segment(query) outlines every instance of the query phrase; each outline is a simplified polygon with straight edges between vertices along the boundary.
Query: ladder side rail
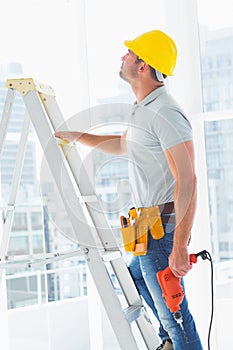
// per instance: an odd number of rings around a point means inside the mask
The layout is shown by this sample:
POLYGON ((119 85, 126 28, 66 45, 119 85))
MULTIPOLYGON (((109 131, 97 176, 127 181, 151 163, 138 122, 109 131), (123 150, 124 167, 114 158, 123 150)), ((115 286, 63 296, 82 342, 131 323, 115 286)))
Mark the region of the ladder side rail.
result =
MULTIPOLYGON (((26 147, 29 130, 30 124, 30 120, 28 115, 26 112, 25 116, 21 135, 18 152, 17 154, 14 172, 12 182, 11 191, 9 196, 9 200, 7 209, 3 218, 3 230, 2 234, 0 238, 0 264, 4 264, 5 260, 5 256, 7 252, 10 234, 12 226, 14 215, 14 210, 16 198, 22 173, 23 163, 26 147)), ((2 269, 0 272, 0 284, 2 277, 2 269)))
POLYGON ((52 132, 48 117, 37 92, 31 91, 23 98, 32 122, 48 161, 53 176, 63 200, 64 205, 80 245, 84 252, 89 251, 85 254, 88 267, 92 275, 106 311, 122 350, 138 350, 137 344, 133 335, 129 324, 121 308, 120 302, 113 288, 112 283, 105 265, 96 246, 93 236, 95 228, 85 224, 85 215, 81 220, 76 214, 77 211, 84 211, 77 196, 77 190, 70 178, 70 175, 65 166, 61 172, 61 166, 64 160, 52 132), (67 194, 69 195, 67 199, 67 194))
POLYGON ((7 131, 8 124, 9 122, 10 116, 12 112, 13 105, 15 96, 15 89, 8 89, 3 111, 2 116, 0 127, 0 154, 1 154, 7 131))

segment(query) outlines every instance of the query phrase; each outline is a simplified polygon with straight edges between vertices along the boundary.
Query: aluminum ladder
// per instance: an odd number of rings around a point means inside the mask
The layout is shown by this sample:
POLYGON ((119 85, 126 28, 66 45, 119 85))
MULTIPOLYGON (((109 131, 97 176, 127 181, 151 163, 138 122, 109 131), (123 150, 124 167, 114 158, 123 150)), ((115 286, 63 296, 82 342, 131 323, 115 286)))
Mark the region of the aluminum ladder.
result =
POLYGON ((16 193, 19 183, 23 157, 30 121, 33 125, 61 197, 77 241, 83 254, 116 337, 121 350, 140 350, 132 328, 132 322, 135 322, 146 348, 150 350, 155 350, 159 343, 157 335, 129 272, 112 230, 102 209, 88 174, 82 165, 82 160, 76 148, 75 143, 58 145, 57 141, 54 136, 54 132, 65 127, 65 122, 56 100, 54 90, 50 86, 38 82, 31 78, 23 78, 21 79, 7 79, 6 84, 8 92, 2 118, 0 136, 0 152, 6 135, 8 121, 12 108, 16 91, 21 95, 27 110, 20 144, 20 148, 14 179, 15 184, 10 195, 9 203, 3 218, 3 233, 0 239, 0 262, 4 264, 13 216, 16 193), (124 310, 116 293, 107 266, 109 262, 119 284, 128 306, 124 310))

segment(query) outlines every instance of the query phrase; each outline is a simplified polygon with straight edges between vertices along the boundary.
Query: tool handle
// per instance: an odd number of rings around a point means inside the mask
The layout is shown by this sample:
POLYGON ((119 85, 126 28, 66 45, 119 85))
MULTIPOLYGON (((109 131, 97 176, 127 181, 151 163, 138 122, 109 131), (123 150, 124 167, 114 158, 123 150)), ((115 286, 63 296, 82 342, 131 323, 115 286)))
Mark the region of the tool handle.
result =
POLYGON ((190 254, 189 258, 190 256, 190 263, 196 263, 197 262, 197 258, 196 254, 190 254))
POLYGON ((121 227, 124 228, 128 226, 128 224, 127 219, 123 216, 120 217, 121 227))

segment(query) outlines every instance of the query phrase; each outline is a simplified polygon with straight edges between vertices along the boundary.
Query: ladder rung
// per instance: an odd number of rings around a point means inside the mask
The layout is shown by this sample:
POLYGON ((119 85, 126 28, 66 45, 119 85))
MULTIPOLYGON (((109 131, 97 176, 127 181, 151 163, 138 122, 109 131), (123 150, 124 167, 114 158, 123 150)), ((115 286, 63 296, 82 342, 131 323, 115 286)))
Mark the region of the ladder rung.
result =
POLYGON ((0 210, 8 210, 6 211, 14 210, 15 209, 15 205, 5 205, 7 206, 2 206, 1 205, 0 210))
POLYGON ((122 257, 122 255, 120 251, 118 250, 116 251, 106 251, 102 254, 102 258, 104 262, 109 262, 122 257))
POLYGON ((98 199, 96 195, 85 195, 83 196, 79 196, 79 199, 81 203, 89 203, 98 202, 98 199))
POLYGON ((125 315, 129 323, 131 323, 137 319, 143 314, 144 306, 140 304, 141 305, 132 305, 128 307, 125 309, 124 310, 125 315))
POLYGON ((83 256, 84 254, 83 250, 77 250, 73 251, 60 253, 58 253, 38 254, 25 256, 18 256, 14 257, 8 256, 5 257, 5 262, 1 264, 0 265, 0 269, 3 268, 10 268, 23 266, 29 268, 35 267, 37 266, 49 264, 57 261, 79 256, 83 256))

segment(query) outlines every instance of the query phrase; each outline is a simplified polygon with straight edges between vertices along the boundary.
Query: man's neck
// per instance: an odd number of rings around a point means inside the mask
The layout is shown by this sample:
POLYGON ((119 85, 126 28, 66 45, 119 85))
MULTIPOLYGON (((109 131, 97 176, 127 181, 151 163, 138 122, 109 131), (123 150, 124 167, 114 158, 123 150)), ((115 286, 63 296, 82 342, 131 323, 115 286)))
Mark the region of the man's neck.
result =
POLYGON ((145 99, 151 92, 162 86, 164 86, 164 83, 155 82, 155 84, 151 84, 146 86, 132 86, 131 84, 131 87, 136 98, 137 102, 138 103, 139 103, 145 99))

